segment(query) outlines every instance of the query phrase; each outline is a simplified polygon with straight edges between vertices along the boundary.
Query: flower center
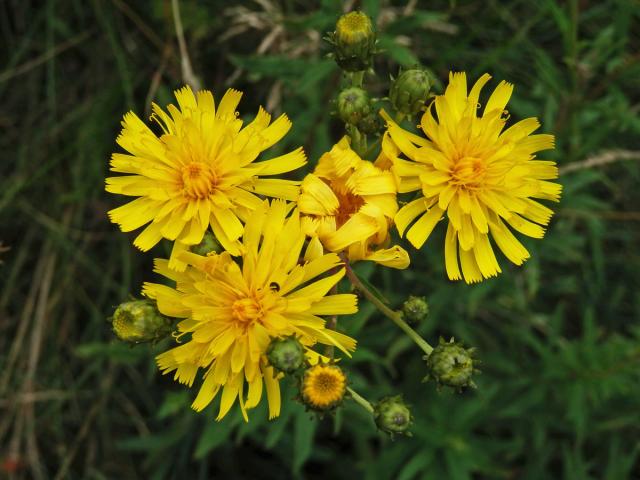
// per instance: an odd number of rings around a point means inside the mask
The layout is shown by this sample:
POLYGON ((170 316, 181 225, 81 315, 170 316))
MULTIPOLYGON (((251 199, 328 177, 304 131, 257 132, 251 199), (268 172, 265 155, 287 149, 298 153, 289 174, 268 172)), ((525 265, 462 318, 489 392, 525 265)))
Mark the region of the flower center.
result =
POLYGON ((323 409, 330 408, 342 400, 345 392, 346 378, 343 372, 336 366, 318 364, 308 369, 303 378, 303 398, 306 404, 316 409, 323 409))
POLYGON ((457 185, 464 186, 468 188, 477 188, 481 186, 487 169, 484 159, 471 156, 466 156, 457 160, 451 172, 452 184, 457 185))
POLYGON ((318 392, 324 395, 330 394, 337 390, 339 386, 338 384, 338 380, 334 374, 320 373, 315 380, 314 385, 318 392))
POLYGON ((207 164, 200 162, 192 162, 183 167, 182 172, 182 179, 184 192, 188 197, 196 199, 204 198, 210 195, 216 187, 217 181, 217 176, 207 164))
POLYGON ((353 194, 349 192, 342 192, 334 191, 339 202, 339 206, 336 215, 336 228, 340 228, 346 221, 350 219, 353 214, 357 213, 364 204, 365 203, 362 197, 353 194))
POLYGON ((260 319, 264 316, 264 311, 262 303, 257 298, 244 298, 235 301, 232 306, 232 314, 234 318, 242 324, 249 325, 260 319))

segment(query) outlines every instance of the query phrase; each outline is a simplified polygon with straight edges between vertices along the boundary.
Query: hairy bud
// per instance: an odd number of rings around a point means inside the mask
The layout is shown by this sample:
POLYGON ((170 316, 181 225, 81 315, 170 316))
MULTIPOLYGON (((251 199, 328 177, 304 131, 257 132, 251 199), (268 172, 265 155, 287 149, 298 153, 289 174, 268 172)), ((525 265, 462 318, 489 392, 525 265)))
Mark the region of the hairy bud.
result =
POLYGON ((119 339, 134 344, 146 342, 155 342, 171 334, 173 328, 172 321, 159 312, 154 302, 150 300, 144 299, 142 300, 134 300, 122 303, 116 309, 112 318, 112 327, 114 332, 119 339))
POLYGON ((357 126, 367 117, 373 115, 373 111, 371 106, 371 102, 366 91, 357 87, 352 87, 344 90, 338 95, 337 104, 339 117, 346 123, 357 126))
POLYGON ((417 323, 425 319, 429 311, 429 308, 425 298, 411 295, 404 303, 402 307, 403 317, 408 321, 412 323, 417 323))
POLYGON ((453 338, 448 342, 441 338, 439 343, 429 356, 425 357, 428 371, 428 374, 424 380, 434 379, 440 385, 450 386, 460 391, 465 387, 477 388, 472 379, 472 375, 480 372, 475 368, 479 362, 473 359, 475 348, 466 349, 459 343, 454 342, 453 338))
POLYGON ((422 110, 429 96, 431 82, 428 73, 424 70, 417 68, 402 71, 397 78, 393 80, 390 90, 389 97, 393 106, 397 111, 406 115, 414 115, 422 110))
POLYGON ((350 72, 354 72, 366 70, 371 67, 376 41, 376 36, 373 25, 370 18, 364 12, 354 11, 341 16, 337 22, 335 31, 329 34, 327 40, 334 46, 334 57, 339 66, 345 71, 350 72))
POLYGON ((403 400, 401 395, 385 397, 375 404, 373 413, 375 422, 379 429, 389 434, 393 437, 394 434, 403 434, 411 437, 411 433, 407 431, 412 423, 412 418, 410 410, 403 400))
POLYGON ((278 371, 288 374, 294 373, 304 365, 305 360, 304 349, 300 342, 293 336, 282 338, 274 338, 269 345, 266 354, 270 364, 278 371))

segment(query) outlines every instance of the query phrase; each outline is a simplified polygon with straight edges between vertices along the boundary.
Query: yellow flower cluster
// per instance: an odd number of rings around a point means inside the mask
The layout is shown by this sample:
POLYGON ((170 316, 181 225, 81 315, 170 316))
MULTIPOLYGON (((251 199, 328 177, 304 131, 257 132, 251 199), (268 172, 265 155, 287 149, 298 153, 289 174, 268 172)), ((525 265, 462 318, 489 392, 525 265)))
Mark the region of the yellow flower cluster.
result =
POLYGON ((356 313, 356 295, 336 293, 338 283, 345 273, 344 262, 370 261, 400 270, 409 266, 409 254, 390 239, 394 226, 418 249, 446 214, 445 264, 449 279, 476 282, 501 272, 490 239, 515 264, 521 265, 530 255, 510 230, 540 239, 553 212, 536 200, 558 200, 562 187, 550 181, 558 176, 554 162, 535 159, 535 152, 553 147, 552 135, 530 135, 539 125, 536 119, 525 119, 505 130, 505 111, 513 87, 503 81, 491 95, 481 116, 477 115, 480 91, 490 77, 484 74, 467 94, 466 76, 453 73, 444 95, 438 96, 420 120, 426 138, 404 130, 382 111, 388 127, 381 140, 381 152, 375 162, 359 157, 345 136, 318 160, 314 170, 300 182, 270 177, 294 171, 307 163, 302 148, 264 161, 257 157, 281 140, 292 126, 285 114, 274 120, 261 108, 253 121, 245 125, 236 111, 242 93, 229 89, 217 105, 210 91, 193 92, 188 86, 175 92, 178 106, 169 105, 166 112, 154 103, 152 119, 157 123, 157 134, 132 112, 125 115, 117 142, 127 153, 113 153, 110 170, 124 175, 106 178, 106 191, 137 198, 108 212, 124 233, 144 227, 133 242, 140 250, 149 250, 163 238, 174 242, 170 258, 155 260, 155 271, 173 282, 174 287, 146 282, 142 293, 157 303, 159 313, 179 320, 174 328, 179 345, 157 356, 158 367, 165 373, 174 372, 175 379, 191 387, 200 371, 202 382, 192 408, 202 410, 220 394, 219 419, 223 418, 237 401, 246 420, 248 410, 258 405, 265 387, 270 419, 280 412, 279 377, 266 356, 271 340, 294 336, 303 347, 307 365, 320 365, 305 377, 304 394, 321 408, 332 406, 344 395, 345 377, 313 348, 322 343, 350 355, 357 342, 327 325, 323 317, 356 313), (191 251, 210 230, 225 251, 201 256, 191 251), (416 191, 414 198, 400 206, 396 195, 416 191))

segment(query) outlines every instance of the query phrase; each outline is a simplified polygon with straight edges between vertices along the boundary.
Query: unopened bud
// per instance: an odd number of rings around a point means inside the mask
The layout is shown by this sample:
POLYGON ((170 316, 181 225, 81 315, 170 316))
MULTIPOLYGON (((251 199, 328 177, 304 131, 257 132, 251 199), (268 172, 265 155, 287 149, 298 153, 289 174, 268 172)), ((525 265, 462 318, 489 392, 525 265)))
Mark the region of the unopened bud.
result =
POLYGON ((375 422, 379 429, 389 434, 393 437, 394 434, 402 434, 411 436, 410 432, 407 431, 412 423, 412 418, 410 410, 403 400, 401 395, 385 397, 375 404, 373 413, 375 422))
POLYGON ((337 22, 335 32, 329 34, 327 39, 334 47, 334 53, 335 59, 338 64, 344 71, 351 72, 356 72, 366 70, 371 67, 376 41, 376 36, 373 25, 370 18, 364 12, 354 11, 341 16, 337 22))
POLYGON ((202 240, 198 245, 194 245, 190 248, 191 252, 192 252, 198 255, 205 256, 212 252, 219 253, 223 250, 221 246, 211 231, 207 231, 204 236, 202 240))
POLYGON ((291 374, 295 372, 303 366, 305 360, 304 349, 300 342, 293 336, 282 338, 274 338, 269 345, 266 354, 271 365, 277 370, 287 374, 291 374))
POLYGON ((411 295, 404 303, 402 309, 403 315, 406 320, 412 323, 417 323, 425 319, 429 311, 429 308, 425 298, 411 295))
POLYGON ((381 134, 384 130, 385 125, 382 119, 379 115, 372 111, 361 119, 356 126, 357 126, 358 130, 364 134, 370 135, 381 134))
POLYGON ((119 339, 134 344, 146 342, 155 342, 171 334, 173 327, 173 322, 159 312, 154 302, 150 300, 145 299, 141 300, 134 300, 122 303, 116 309, 112 318, 112 329, 119 339))
POLYGON ((479 362, 473 358, 475 348, 466 349, 459 343, 454 342, 453 338, 448 342, 441 338, 438 345, 433 350, 429 356, 425 357, 428 371, 428 374, 424 380, 434 379, 440 385, 447 385, 460 391, 465 387, 477 388, 472 379, 472 375, 480 372, 475 368, 479 362))
POLYGON ((356 126, 365 118, 373 114, 370 100, 367 92, 360 88, 356 87, 352 87, 344 90, 338 95, 337 104, 339 117, 346 123, 356 126))
POLYGON ((397 78, 392 83, 389 95, 390 100, 393 106, 397 111, 406 115, 413 115, 422 110, 429 96, 431 82, 428 73, 424 70, 417 68, 401 72, 397 78))

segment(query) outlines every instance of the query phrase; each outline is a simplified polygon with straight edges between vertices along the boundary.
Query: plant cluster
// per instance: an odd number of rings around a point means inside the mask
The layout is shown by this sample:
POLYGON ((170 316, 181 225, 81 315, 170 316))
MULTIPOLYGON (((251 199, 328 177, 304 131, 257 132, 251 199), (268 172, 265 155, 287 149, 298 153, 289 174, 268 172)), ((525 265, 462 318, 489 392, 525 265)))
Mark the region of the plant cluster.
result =
POLYGON ((373 57, 380 54, 371 18, 358 10, 341 16, 328 38, 335 61, 343 71, 347 83, 334 102, 346 132, 301 181, 282 178, 304 165, 308 159, 302 147, 264 160, 261 155, 285 137, 292 125, 285 113, 274 119, 261 107, 253 121, 245 124, 236 112, 243 93, 230 88, 217 103, 210 91, 185 87, 175 92, 177 103, 164 109, 154 103, 151 118, 160 129, 157 134, 132 112, 125 114, 117 142, 127 153, 113 153, 110 170, 123 174, 105 179, 108 192, 137 198, 109 212, 109 217, 124 233, 142 228, 133 245, 146 252, 163 239, 173 242, 170 258, 155 260, 155 270, 173 284, 144 283, 144 299, 120 305, 114 317, 114 330, 120 338, 135 343, 167 336, 168 318, 174 319, 173 335, 178 345, 156 356, 159 369, 189 387, 200 384, 192 408, 199 412, 220 396, 218 421, 237 403, 245 420, 266 394, 270 419, 281 414, 280 382, 286 375, 296 379, 299 400, 314 412, 334 412, 347 396, 371 414, 378 428, 390 434, 407 433, 412 417, 400 394, 371 403, 349 387, 346 358, 336 359, 336 351, 350 358, 357 341, 340 331, 341 316, 357 313, 359 292, 399 327, 425 353, 425 378, 458 390, 475 385, 471 377, 478 370, 472 351, 451 340, 432 347, 407 322, 419 322, 429 312, 424 298, 409 297, 401 310, 393 310, 374 288, 360 279, 351 266, 363 260, 388 268, 407 269, 411 255, 393 240, 394 230, 418 251, 439 224, 446 224, 445 260, 448 279, 475 283, 501 273, 494 246, 518 266, 530 256, 513 232, 540 239, 554 212, 539 200, 558 201, 561 193, 555 162, 537 159, 537 152, 554 148, 553 135, 533 133, 541 126, 535 117, 508 125, 507 105, 514 86, 502 80, 482 106, 481 91, 491 77, 485 73, 468 89, 466 73, 451 73, 444 94, 432 94, 430 75, 420 66, 402 71, 390 82, 388 99, 372 99, 365 81, 374 76, 373 57), (404 120, 419 121, 420 134, 401 126, 404 120), (346 292, 340 283, 345 276, 350 285, 346 292))

